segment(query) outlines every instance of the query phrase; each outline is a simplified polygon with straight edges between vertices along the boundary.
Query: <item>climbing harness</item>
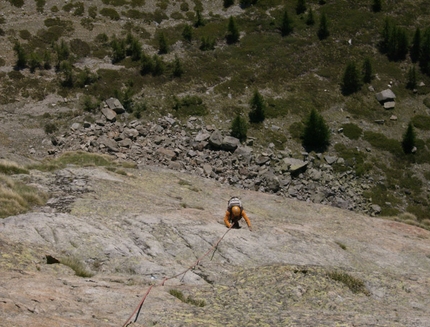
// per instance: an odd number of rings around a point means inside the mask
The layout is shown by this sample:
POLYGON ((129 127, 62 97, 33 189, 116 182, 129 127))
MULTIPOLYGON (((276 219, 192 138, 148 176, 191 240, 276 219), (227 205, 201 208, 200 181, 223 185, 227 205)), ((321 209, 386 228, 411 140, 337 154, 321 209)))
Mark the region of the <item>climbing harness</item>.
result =
MULTIPOLYGON (((165 282, 169 280, 180 276, 183 275, 182 279, 188 271, 192 269, 200 263, 203 259, 205 257, 213 250, 214 250, 214 254, 218 246, 221 241, 225 236, 231 229, 232 229, 233 225, 233 223, 228 229, 218 240, 211 248, 192 265, 190 266, 184 271, 176 275, 169 277, 165 277, 158 286, 164 286, 165 282)), ((128 326, 132 323, 135 323, 137 320, 140 314, 140 312, 145 301, 152 289, 155 285, 151 285, 141 300, 136 308, 127 320, 123 325, 122 327, 124 327, 128 326), (133 322, 131 321, 133 316, 135 316, 134 320, 133 322)), ((211 260, 213 258, 213 254, 212 256, 211 260)))

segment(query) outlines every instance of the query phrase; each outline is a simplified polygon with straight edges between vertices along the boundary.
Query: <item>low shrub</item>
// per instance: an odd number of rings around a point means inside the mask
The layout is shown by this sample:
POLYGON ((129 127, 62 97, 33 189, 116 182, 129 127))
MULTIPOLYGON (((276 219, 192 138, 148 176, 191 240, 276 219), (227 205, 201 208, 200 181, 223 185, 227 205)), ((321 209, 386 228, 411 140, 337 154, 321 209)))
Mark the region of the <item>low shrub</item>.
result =
POLYGON ((189 295, 186 299, 184 295, 181 291, 173 289, 172 289, 168 292, 172 295, 177 298, 181 301, 185 303, 193 305, 199 307, 203 307, 206 305, 204 300, 198 300, 192 299, 189 295))
POLYGON ((82 261, 77 258, 72 256, 73 257, 66 257, 59 259, 60 263, 69 267, 74 271, 77 276, 86 278, 94 276, 94 272, 93 274, 85 265, 82 261))
POLYGON ((111 8, 103 8, 100 10, 100 14, 105 17, 109 18, 113 20, 118 20, 120 19, 120 15, 119 14, 115 9, 111 8))
POLYGON ((328 273, 328 277, 334 280, 342 283, 348 287, 353 293, 362 293, 366 295, 366 296, 370 296, 370 292, 367 289, 364 283, 361 279, 354 277, 344 272, 337 271, 333 271, 328 273))
POLYGON ((343 132, 343 134, 350 139, 354 140, 358 140, 361 136, 363 132, 363 130, 358 126, 352 123, 342 124, 343 132))
POLYGON ((430 116, 422 115, 417 115, 413 117, 411 121, 414 127, 415 127, 422 130, 426 130, 426 131, 430 130, 430 116))
POLYGON ((174 97, 174 103, 173 108, 179 116, 204 116, 208 114, 208 110, 200 97, 188 95, 181 99, 174 97))

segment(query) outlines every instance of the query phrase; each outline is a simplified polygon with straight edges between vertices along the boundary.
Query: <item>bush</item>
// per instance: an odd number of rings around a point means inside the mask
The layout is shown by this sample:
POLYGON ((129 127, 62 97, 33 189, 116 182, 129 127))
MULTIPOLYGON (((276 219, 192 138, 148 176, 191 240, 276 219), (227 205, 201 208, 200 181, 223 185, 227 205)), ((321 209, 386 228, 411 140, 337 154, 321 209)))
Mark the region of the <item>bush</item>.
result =
POLYGON ((352 123, 347 123, 342 125, 343 130, 343 134, 350 139, 354 140, 358 140, 361 136, 363 132, 363 130, 358 126, 352 123))
POLYGON ((204 307, 205 305, 205 301, 203 300, 196 300, 192 299, 189 295, 186 299, 184 295, 181 291, 173 289, 172 289, 169 292, 170 294, 178 299, 183 302, 189 304, 199 307, 204 307))
POLYGON ((52 134, 58 130, 58 128, 56 124, 54 123, 46 123, 44 127, 44 130, 46 134, 52 134))
POLYGON ((191 115, 200 116, 205 116, 208 112, 206 106, 201 98, 197 96, 192 96, 188 95, 181 99, 174 98, 174 104, 173 108, 177 113, 178 115, 193 116, 191 115))
POLYGON ((333 271, 328 273, 328 276, 332 279, 336 281, 340 282, 347 286, 353 293, 362 293, 368 296, 371 294, 367 289, 365 286, 364 282, 360 279, 354 277, 346 273, 337 271, 333 271))
POLYGON ((422 115, 417 115, 413 117, 411 121, 414 127, 415 127, 422 130, 426 130, 426 131, 430 130, 430 116, 422 115))
POLYGON ((100 14, 105 17, 107 17, 113 20, 118 20, 120 19, 120 15, 119 14, 115 9, 111 8, 103 8, 100 10, 100 14))

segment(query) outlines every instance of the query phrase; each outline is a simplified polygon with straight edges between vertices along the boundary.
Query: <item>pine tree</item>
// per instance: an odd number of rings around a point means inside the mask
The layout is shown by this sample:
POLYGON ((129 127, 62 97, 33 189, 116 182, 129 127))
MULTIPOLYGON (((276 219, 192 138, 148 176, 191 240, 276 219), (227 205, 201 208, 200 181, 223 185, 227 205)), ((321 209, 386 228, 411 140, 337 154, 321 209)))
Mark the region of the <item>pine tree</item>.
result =
POLYGON ((41 67, 42 66, 41 61, 42 61, 40 57, 37 53, 34 52, 30 54, 30 58, 28 62, 31 74, 32 73, 34 73, 36 69, 41 67))
POLYGON ((328 24, 327 19, 325 14, 324 12, 321 16, 318 30, 317 35, 320 40, 324 40, 324 39, 328 38, 329 34, 328 28, 328 24))
POLYGON ((175 59, 173 65, 173 73, 172 73, 174 77, 181 77, 184 71, 180 60, 179 59, 175 53, 175 59))
POLYGON ((226 39, 227 43, 229 44, 233 44, 238 42, 239 40, 240 34, 235 20, 233 16, 230 16, 227 30, 226 39))
POLYGON ((126 47, 125 40, 121 39, 122 40, 118 40, 116 37, 111 41, 112 53, 112 63, 116 63, 122 60, 126 57, 126 47))
POLYGON ((363 82, 366 83, 371 83, 372 78, 373 74, 372 70, 372 66, 369 58, 366 58, 363 63, 363 82))
POLYGON ((421 31, 419 27, 417 27, 415 31, 412 43, 410 50, 410 57, 412 62, 414 63, 418 62, 419 58, 420 58, 421 46, 421 31))
POLYGON ((317 110, 313 108, 310 113, 305 123, 303 135, 303 145, 307 151, 315 150, 319 151, 323 151, 327 148, 330 143, 330 130, 323 118, 317 111, 317 110))
POLYGON ((156 55, 153 56, 154 67, 152 72, 153 76, 159 76, 163 74, 165 72, 166 66, 163 60, 160 56, 156 55))
POLYGON ((234 5, 234 0, 223 0, 223 4, 224 8, 228 8, 233 5, 234 5))
POLYGON ((232 122, 231 127, 231 136, 238 138, 241 142, 245 141, 247 137, 247 125, 246 121, 242 116, 238 114, 234 119, 232 122))
POLYGON ((347 95, 351 94, 359 90, 361 87, 360 79, 358 71, 354 62, 350 62, 347 66, 344 73, 342 81, 342 94, 347 95))
POLYGON ((187 24, 184 28, 182 34, 183 37, 186 41, 191 42, 192 40, 193 33, 192 32, 192 28, 191 26, 187 24))
POLYGON ((290 34, 293 30, 293 27, 291 19, 290 19, 286 8, 282 17, 282 20, 280 28, 281 34, 282 36, 286 36, 290 34))
POLYGON ((424 74, 430 75, 430 27, 425 30, 425 31, 423 36, 421 49, 419 63, 421 69, 424 74))
POLYGON ((312 8, 309 8, 308 15, 307 14, 306 24, 310 26, 313 26, 315 24, 315 20, 313 14, 312 8))
POLYGON ((17 57, 16 66, 18 68, 25 68, 27 64, 27 56, 26 52, 21 44, 17 41, 14 45, 13 49, 15 52, 17 57))
POLYGON ((407 129, 403 137, 401 145, 404 152, 406 154, 412 153, 413 150, 415 146, 416 138, 416 137, 413 125, 410 121, 407 128, 407 129))
POLYGON ((416 74, 415 66, 411 66, 408 72, 408 79, 406 87, 411 90, 416 89, 417 85, 416 74))
POLYGON ((142 54, 140 62, 141 63, 140 70, 141 75, 146 75, 152 73, 153 73, 155 64, 152 58, 149 56, 143 53, 142 54))
POLYGON ((204 26, 205 24, 203 17, 202 18, 200 10, 197 10, 196 13, 196 22, 194 23, 194 27, 199 28, 197 27, 204 26))
POLYGON ((298 0, 296 6, 296 11, 297 15, 299 15, 306 12, 306 5, 305 0, 298 0))
POLYGON ((163 32, 159 35, 158 39, 159 45, 159 54, 167 54, 169 50, 167 40, 164 33, 163 32))
POLYGON ((265 119, 265 105, 264 100, 260 93, 256 90, 250 102, 251 111, 249 113, 249 118, 251 123, 259 123, 264 121, 265 119))
POLYGON ((381 0, 374 0, 373 3, 372 8, 373 12, 380 12, 382 9, 381 0))

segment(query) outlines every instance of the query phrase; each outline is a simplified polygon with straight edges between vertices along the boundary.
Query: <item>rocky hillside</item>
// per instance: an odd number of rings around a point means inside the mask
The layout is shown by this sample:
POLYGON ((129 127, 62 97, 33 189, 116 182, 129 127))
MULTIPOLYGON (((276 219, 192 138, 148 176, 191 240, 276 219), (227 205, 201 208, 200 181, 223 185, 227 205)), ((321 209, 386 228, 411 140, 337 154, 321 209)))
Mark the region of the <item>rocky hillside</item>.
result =
POLYGON ((345 210, 232 187, 213 180, 171 170, 145 166, 118 174, 102 168, 71 166, 48 174, 33 169, 26 179, 34 185, 50 192, 52 196, 47 205, 29 213, 0 220, 0 326, 123 326, 136 309, 146 292, 153 286, 143 305, 135 326, 344 326, 429 326, 430 232, 410 225, 361 215, 345 210), (254 227, 252 233, 246 228, 227 231, 222 220, 227 199, 232 195, 240 195, 254 227), (217 248, 211 248, 224 236, 217 248))

